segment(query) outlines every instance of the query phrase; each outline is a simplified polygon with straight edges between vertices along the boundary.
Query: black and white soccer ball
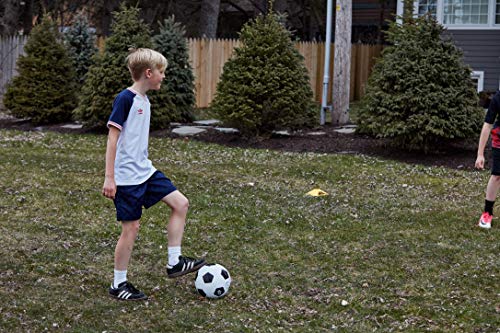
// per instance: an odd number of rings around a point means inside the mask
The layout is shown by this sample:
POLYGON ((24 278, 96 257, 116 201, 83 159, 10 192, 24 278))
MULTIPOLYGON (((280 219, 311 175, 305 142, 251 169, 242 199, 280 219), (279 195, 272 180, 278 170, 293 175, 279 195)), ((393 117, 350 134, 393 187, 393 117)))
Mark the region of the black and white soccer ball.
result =
POLYGON ((195 281, 195 286, 199 294, 205 297, 210 298, 220 298, 224 296, 228 293, 231 282, 232 281, 229 273, 226 268, 219 264, 207 264, 198 270, 195 281))

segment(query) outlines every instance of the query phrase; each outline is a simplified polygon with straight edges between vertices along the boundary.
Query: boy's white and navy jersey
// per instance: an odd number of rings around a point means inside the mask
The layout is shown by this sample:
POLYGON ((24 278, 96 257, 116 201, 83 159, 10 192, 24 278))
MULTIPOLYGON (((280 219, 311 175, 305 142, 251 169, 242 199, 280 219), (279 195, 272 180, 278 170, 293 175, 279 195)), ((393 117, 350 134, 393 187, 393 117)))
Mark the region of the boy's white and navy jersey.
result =
POLYGON ((149 101, 147 97, 140 94, 129 89, 125 89, 120 93, 116 97, 113 104, 113 109, 107 125, 117 127, 121 132, 117 144, 116 158, 114 167, 116 184, 120 186, 141 184, 147 180, 156 171, 148 157, 148 145, 150 121, 151 114, 149 101))

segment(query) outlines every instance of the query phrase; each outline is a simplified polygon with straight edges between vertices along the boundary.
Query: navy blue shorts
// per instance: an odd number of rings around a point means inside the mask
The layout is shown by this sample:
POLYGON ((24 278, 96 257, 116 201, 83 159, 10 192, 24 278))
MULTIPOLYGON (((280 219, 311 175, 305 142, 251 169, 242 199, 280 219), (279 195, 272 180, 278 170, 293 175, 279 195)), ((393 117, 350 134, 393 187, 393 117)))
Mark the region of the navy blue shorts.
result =
POLYGON ((118 186, 114 201, 116 209, 118 221, 132 221, 140 219, 142 215, 142 207, 148 208, 152 206, 169 194, 173 192, 177 189, 167 177, 161 171, 156 171, 149 179, 140 185, 118 186))

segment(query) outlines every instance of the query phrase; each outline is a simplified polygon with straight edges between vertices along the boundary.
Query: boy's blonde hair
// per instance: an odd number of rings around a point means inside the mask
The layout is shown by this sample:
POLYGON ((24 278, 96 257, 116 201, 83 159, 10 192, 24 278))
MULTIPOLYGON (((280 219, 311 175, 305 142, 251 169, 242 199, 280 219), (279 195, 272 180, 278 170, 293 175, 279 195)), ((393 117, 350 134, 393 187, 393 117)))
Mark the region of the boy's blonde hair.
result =
POLYGON ((138 81, 146 69, 157 69, 163 71, 168 67, 168 63, 165 57, 160 53, 156 51, 150 49, 144 48, 139 48, 137 49, 132 49, 130 54, 127 56, 126 60, 127 66, 131 74, 134 81, 138 81))

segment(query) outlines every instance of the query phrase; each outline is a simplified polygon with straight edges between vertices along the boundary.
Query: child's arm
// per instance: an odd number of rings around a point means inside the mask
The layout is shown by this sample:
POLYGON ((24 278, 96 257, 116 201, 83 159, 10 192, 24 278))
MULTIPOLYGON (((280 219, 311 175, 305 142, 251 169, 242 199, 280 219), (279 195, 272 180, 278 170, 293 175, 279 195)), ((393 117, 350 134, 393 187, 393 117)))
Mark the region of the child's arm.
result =
POLYGON ((475 163, 475 167, 479 169, 484 169, 484 151, 493 125, 486 122, 483 125, 480 137, 478 149, 476 162, 475 163))
POLYGON ((102 194, 108 198, 114 199, 116 192, 116 185, 114 175, 114 169, 116 154, 116 150, 118 138, 120 134, 120 130, 113 126, 109 126, 109 131, 107 143, 106 156, 105 179, 103 187, 102 194))

